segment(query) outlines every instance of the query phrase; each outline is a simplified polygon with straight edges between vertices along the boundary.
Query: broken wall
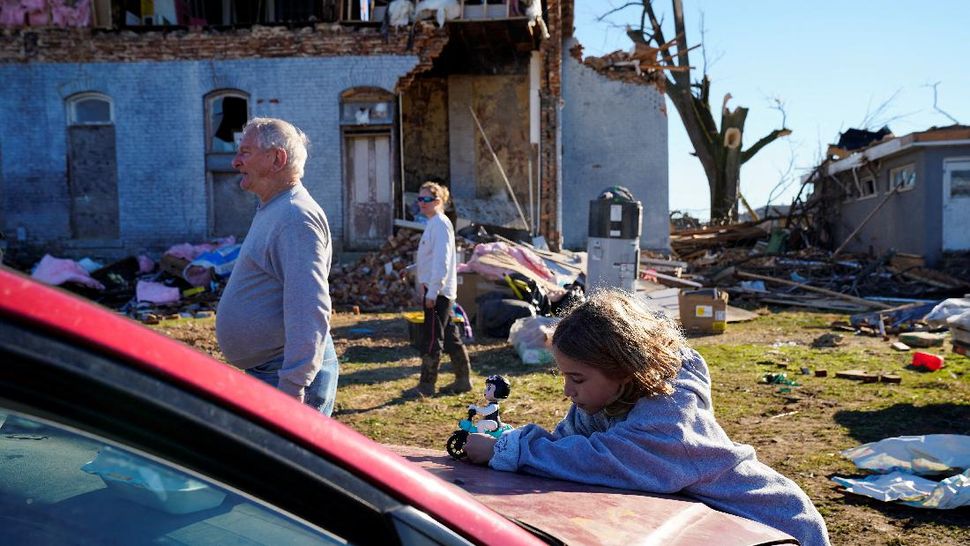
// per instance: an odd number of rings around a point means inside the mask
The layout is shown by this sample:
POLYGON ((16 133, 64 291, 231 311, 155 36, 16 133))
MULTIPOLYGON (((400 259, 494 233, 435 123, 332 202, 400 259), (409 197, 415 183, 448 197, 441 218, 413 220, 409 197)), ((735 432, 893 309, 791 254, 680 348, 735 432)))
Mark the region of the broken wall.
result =
POLYGON ((374 86, 393 91, 400 78, 412 71, 420 60, 415 55, 185 61, 0 64, 0 132, 5 190, 3 231, 15 234, 17 226, 25 227, 29 243, 44 244, 56 241, 81 253, 118 254, 206 238, 208 226, 205 157, 205 96, 215 90, 236 89, 249 95, 250 117, 263 116, 285 118, 306 131, 311 143, 304 183, 327 213, 338 249, 342 239, 344 198, 341 166, 340 93, 351 87, 374 86), (116 134, 120 234, 118 240, 92 243, 70 239, 70 198, 68 190, 66 98, 81 92, 98 92, 112 99, 116 134))
POLYGON ((451 182, 456 198, 511 200, 506 184, 469 109, 473 110, 498 158, 522 208, 526 209, 529 197, 528 181, 529 139, 529 100, 527 75, 454 75, 448 77, 448 108, 451 182))
POLYGON ((448 91, 447 78, 441 77, 416 78, 402 95, 401 127, 403 136, 403 145, 405 191, 417 192, 423 182, 432 179, 450 180, 450 169, 448 123, 448 91))
MULTIPOLYGON (((668 148, 667 123, 664 95, 653 85, 643 85, 610 80, 567 54, 563 56, 562 163, 562 207, 564 247, 585 250, 587 242, 589 201, 596 198, 604 188, 614 185, 626 186, 643 206, 641 249, 669 250, 668 148)), ((562 48, 567 52, 575 43, 574 39, 562 48)))

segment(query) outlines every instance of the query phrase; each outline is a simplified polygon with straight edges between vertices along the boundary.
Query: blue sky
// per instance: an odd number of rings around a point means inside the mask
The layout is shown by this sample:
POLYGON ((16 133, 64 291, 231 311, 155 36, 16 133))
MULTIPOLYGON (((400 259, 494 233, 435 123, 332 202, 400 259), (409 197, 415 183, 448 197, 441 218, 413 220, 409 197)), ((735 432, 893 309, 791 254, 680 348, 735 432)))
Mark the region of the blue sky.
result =
MULTIPOLYGON (((700 23, 703 14, 707 70, 712 81, 711 104, 717 110, 726 92, 733 95, 728 107, 749 107, 744 139, 745 148, 781 124, 781 113, 772 107, 776 98, 784 104, 787 126, 794 133, 767 146, 741 168, 741 191, 753 207, 765 205, 773 189, 783 180, 793 181, 772 199, 772 204, 788 204, 800 187, 798 178, 817 163, 827 144, 837 142, 839 133, 869 121, 873 130, 885 124, 898 136, 954 122, 934 109, 932 84, 937 83, 937 106, 964 125, 970 125, 970 0, 857 0, 797 2, 792 0, 683 0, 689 44, 701 42, 700 23)), ((708 185, 674 107, 668 103, 669 124, 670 210, 688 210, 692 216, 708 218, 708 185)), ((626 0, 575 0, 575 34, 584 47, 584 55, 601 55, 619 49, 628 50, 632 44, 623 31, 622 24, 638 25, 641 10, 634 6, 608 18, 609 24, 595 19, 626 0)), ((655 0, 655 6, 665 19, 665 38, 673 38, 670 0, 655 0)), ((699 48, 691 52, 691 64, 700 69, 704 62, 699 48)))

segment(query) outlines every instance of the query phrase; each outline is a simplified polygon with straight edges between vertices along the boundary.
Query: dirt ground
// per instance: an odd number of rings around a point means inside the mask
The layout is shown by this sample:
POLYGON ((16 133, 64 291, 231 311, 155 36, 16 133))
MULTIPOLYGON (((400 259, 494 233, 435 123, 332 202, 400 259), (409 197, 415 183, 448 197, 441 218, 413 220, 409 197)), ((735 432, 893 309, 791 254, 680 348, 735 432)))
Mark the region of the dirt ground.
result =
MULTIPOLYGON (((758 320, 730 324, 724 335, 692 337, 691 342, 707 360, 712 370, 714 402, 719 421, 733 440, 755 446, 759 459, 795 481, 806 491, 826 519, 833 545, 911 545, 970 544, 970 509, 929 510, 876 501, 842 492, 830 477, 865 475, 839 454, 841 450, 892 436, 943 433, 970 434, 970 359, 950 353, 947 347, 931 349, 947 357, 947 369, 927 375, 906 367, 910 355, 893 352, 886 340, 833 330, 830 324, 847 316, 819 313, 760 311, 758 320), (853 368, 901 375, 902 384, 866 384, 833 378, 836 371, 853 368), (767 373, 784 373, 799 384, 788 388, 758 382, 767 373), (813 342, 825 334, 841 336, 834 347, 812 347, 813 342), (827 369, 828 378, 814 377, 816 369, 827 369)), ((397 314, 335 314, 332 328, 342 369, 335 418, 379 442, 443 449, 443 443, 463 409, 475 396, 442 396, 416 401, 401 399, 400 391, 416 383, 419 367, 418 353, 409 346, 406 322, 397 314), (423 426, 413 427, 414 419, 420 419, 423 426)), ((517 424, 532 422, 551 428, 567 407, 554 366, 524 366, 504 340, 481 339, 470 345, 473 371, 478 380, 494 372, 513 376, 513 396, 503 406, 503 418, 517 424)), ((169 335, 220 358, 211 320, 174 321, 158 327, 169 335)), ((448 366, 443 364, 442 384, 451 380, 448 366)))

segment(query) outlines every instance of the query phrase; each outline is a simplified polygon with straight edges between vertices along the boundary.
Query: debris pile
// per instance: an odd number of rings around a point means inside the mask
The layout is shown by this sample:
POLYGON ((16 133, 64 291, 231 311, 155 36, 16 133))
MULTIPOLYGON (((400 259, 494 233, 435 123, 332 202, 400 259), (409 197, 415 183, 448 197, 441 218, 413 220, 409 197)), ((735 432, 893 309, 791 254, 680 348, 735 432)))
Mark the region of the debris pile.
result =
POLYGON ((334 265, 331 270, 330 279, 330 293, 334 306, 357 305, 361 310, 370 311, 403 308, 414 304, 413 284, 407 267, 414 263, 414 255, 422 235, 419 231, 401 228, 395 235, 389 236, 386 244, 378 251, 364 255, 356 263, 348 265, 334 265))

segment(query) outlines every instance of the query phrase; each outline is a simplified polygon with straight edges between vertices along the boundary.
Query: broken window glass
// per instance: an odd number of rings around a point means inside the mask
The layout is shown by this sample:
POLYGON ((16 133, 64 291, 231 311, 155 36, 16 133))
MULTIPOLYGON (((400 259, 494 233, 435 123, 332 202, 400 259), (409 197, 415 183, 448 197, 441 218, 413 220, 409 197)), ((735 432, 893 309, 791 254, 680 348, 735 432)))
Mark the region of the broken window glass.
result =
POLYGON ((889 190, 899 187, 900 190, 905 190, 915 187, 917 177, 914 164, 910 164, 890 170, 889 185, 889 190))
POLYGON ((241 131, 248 119, 248 100, 242 97, 226 95, 214 98, 210 101, 209 126, 212 133, 210 137, 210 152, 234 152, 238 145, 238 140, 241 136, 241 131))

